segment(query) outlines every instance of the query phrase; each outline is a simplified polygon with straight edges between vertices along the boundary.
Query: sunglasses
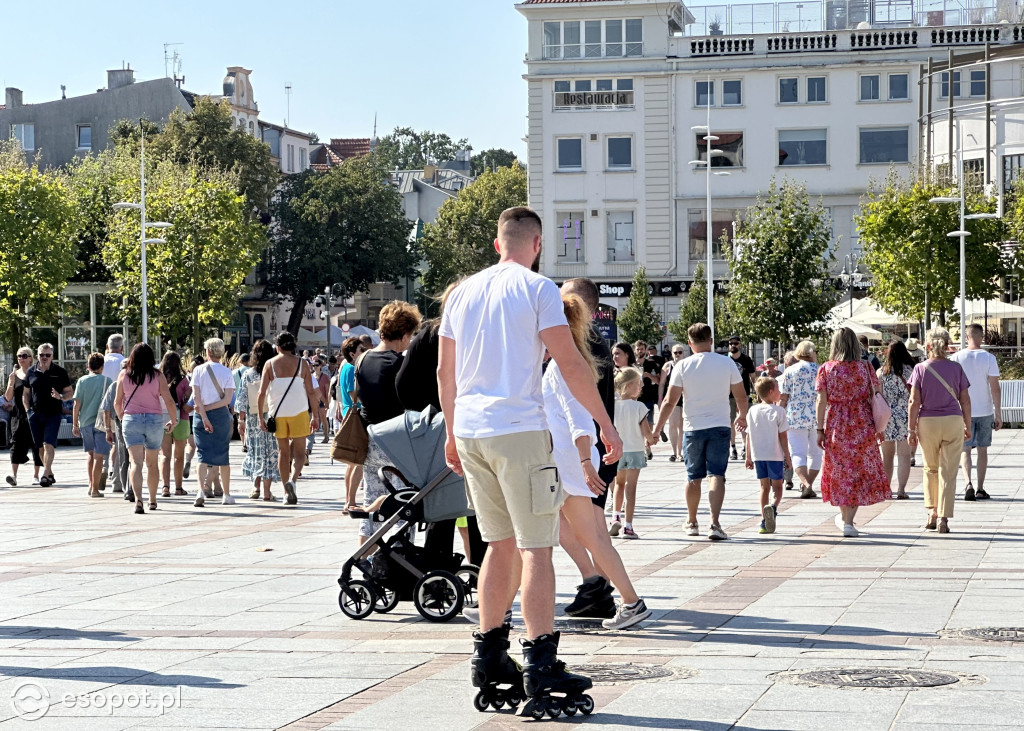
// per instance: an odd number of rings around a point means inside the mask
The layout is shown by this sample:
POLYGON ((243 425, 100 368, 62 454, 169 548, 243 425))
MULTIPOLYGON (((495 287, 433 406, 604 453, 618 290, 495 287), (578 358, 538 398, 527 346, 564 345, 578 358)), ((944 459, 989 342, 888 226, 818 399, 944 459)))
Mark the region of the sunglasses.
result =
POLYGON ((41 353, 37 356, 40 358, 53 358, 52 353, 41 353))
POLYGON ((33 356, 30 354, 19 354, 18 353, 17 358, 21 359, 26 358, 30 358, 33 356))
POLYGON ((684 353, 684 351, 672 351, 672 354, 675 355, 683 355, 684 353))

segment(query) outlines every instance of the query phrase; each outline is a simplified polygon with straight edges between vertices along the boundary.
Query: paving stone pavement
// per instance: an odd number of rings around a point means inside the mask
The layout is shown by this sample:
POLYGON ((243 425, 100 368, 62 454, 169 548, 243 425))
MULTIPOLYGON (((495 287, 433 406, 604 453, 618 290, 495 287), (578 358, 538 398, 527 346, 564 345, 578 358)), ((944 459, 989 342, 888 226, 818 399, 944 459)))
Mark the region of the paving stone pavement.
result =
MULTIPOLYGON (((470 625, 460 618, 448 624, 426 623, 407 602, 389 614, 354 622, 338 611, 336 581, 341 563, 356 546, 356 524, 338 512, 343 472, 318 444, 294 507, 252 501, 236 467, 238 505, 194 509, 190 498, 161 499, 158 511, 138 516, 119 498, 89 499, 81 478, 82 452, 70 447, 58 449, 56 487, 0 488, 0 729, 296 729, 500 729, 530 722, 509 713, 476 713, 469 679, 470 625), (47 711, 38 721, 18 717, 37 709, 47 711)), ((642 539, 615 543, 655 616, 638 630, 564 633, 561 652, 573 666, 629 663, 671 671, 658 678, 595 685, 596 713, 557 721, 560 725, 608 729, 832 729, 1024 728, 1024 641, 987 641, 956 634, 956 630, 983 627, 1024 628, 1024 493, 1024 431, 997 432, 991 455, 987 502, 957 502, 949 536, 924 531, 919 467, 911 477, 911 500, 863 508, 857 518, 863 536, 846 540, 836 533, 833 507, 785 493, 775 536, 758 535, 757 483, 739 462, 731 462, 723 523, 731 539, 717 544, 681 535, 683 465, 669 462, 663 444, 641 478, 636 528, 642 539), (852 669, 907 678, 915 669, 955 674, 956 683, 930 689, 813 687, 792 677, 800 671, 852 669)), ((556 551, 560 608, 570 601, 579 578, 565 555, 556 551)), ((239 444, 233 444, 233 461, 241 465, 239 444)))

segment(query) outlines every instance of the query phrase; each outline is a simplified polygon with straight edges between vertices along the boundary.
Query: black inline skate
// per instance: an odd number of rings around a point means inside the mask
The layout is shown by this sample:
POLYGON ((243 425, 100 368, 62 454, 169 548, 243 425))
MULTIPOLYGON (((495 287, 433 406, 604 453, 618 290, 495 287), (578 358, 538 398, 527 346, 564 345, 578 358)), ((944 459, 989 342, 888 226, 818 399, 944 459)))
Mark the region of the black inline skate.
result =
POLYGON ((592 681, 584 676, 566 672, 565 663, 556 659, 560 632, 540 636, 532 641, 523 641, 525 661, 524 668, 524 685, 528 699, 522 713, 539 720, 546 714, 555 719, 561 712, 573 717, 578 710, 587 716, 594 711, 594 702, 591 696, 583 692, 592 687, 592 681))
POLYGON ((598 575, 587 580, 577 587, 578 591, 576 598, 565 608, 565 614, 575 617, 605 619, 614 617, 616 609, 613 597, 613 586, 603 577, 598 575))
POLYGON ((471 661, 473 686, 481 689, 474 698, 474 705, 477 710, 483 712, 489 707, 498 710, 506 706, 515 711, 526 697, 523 685, 523 671, 520 665, 508 655, 510 624, 504 624, 485 633, 474 632, 474 653, 471 661))

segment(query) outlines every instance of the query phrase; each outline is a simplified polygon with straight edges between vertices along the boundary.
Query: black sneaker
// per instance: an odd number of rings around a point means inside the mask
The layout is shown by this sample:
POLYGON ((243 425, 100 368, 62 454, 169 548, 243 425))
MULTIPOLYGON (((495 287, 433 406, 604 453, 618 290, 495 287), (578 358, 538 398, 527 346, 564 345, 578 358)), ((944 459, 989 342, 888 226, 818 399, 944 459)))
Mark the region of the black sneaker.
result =
POLYGON ((976 501, 976 493, 972 485, 969 483, 964 496, 964 501, 976 501))
POLYGON ((595 606, 606 602, 611 596, 613 589, 604 577, 599 575, 578 585, 576 598, 565 608, 565 613, 570 616, 589 616, 588 612, 595 606))
POLYGON ((737 451, 737 450, 734 445, 731 449, 730 456, 732 460, 738 460, 739 458, 737 451))
POLYGON ((611 619, 615 617, 617 608, 616 603, 610 595, 609 597, 592 606, 585 611, 574 616, 581 618, 603 619, 611 619))
POLYGON ((976 492, 976 500, 983 500, 990 499, 990 495, 982 488, 978 488, 976 492))
POLYGON ((785 483, 785 490, 793 490, 794 488, 794 484, 792 480, 787 480, 785 483))

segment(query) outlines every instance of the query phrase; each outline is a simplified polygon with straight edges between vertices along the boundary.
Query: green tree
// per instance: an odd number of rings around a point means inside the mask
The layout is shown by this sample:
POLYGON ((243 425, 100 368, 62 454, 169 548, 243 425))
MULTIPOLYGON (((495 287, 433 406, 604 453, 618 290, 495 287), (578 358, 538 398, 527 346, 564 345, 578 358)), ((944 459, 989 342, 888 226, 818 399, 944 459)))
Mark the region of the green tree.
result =
POLYGON ((442 204, 435 222, 426 226, 421 243, 428 270, 423 274, 423 289, 429 295, 438 295, 452 282, 481 270, 497 262, 498 256, 494 248, 499 215, 507 208, 527 205, 527 179, 525 170, 518 166, 486 172, 452 198, 442 204))
POLYGON ((626 306, 616 319, 620 339, 631 344, 641 339, 648 343, 658 343, 664 338, 660 317, 652 304, 651 287, 646 275, 645 267, 639 266, 634 275, 631 291, 626 306))
POLYGON ((386 170, 400 169, 404 170, 421 169, 428 165, 454 160, 457 151, 465 149, 472 150, 466 138, 453 141, 449 135, 426 130, 418 132, 409 127, 396 127, 392 133, 379 139, 373 153, 386 170))
POLYGON ((28 165, 13 142, 0 142, 0 276, 0 338, 14 350, 27 342, 27 331, 33 324, 56 320, 62 292, 76 268, 75 211, 74 201, 63 181, 56 175, 40 172, 35 165, 28 165))
MULTIPOLYGON (((695 323, 707 323, 707 289, 703 263, 699 263, 695 269, 693 282, 685 300, 680 305, 679 318, 669 322, 667 328, 676 341, 685 343, 688 337, 687 329, 695 323)), ((738 334, 734 327, 728 308, 728 304, 724 297, 716 295, 714 301, 715 332, 719 339, 734 334, 738 334)))
POLYGON ((746 211, 745 219, 737 225, 737 239, 743 244, 737 249, 726 247, 728 260, 733 276, 729 293, 729 309, 739 330, 749 337, 784 342, 809 336, 819 327, 836 301, 838 295, 826 285, 834 258, 831 248, 831 225, 829 217, 820 200, 811 202, 804 185, 785 180, 780 186, 773 179, 767 192, 758 196, 757 203, 746 211))
POLYGON ((517 156, 511 151, 500 148, 492 148, 481 152, 472 156, 471 161, 471 175, 475 177, 487 170, 495 170, 502 167, 511 167, 518 164, 517 156))
MULTIPOLYGON (((218 172, 193 165, 181 166, 164 159, 147 172, 147 219, 169 221, 173 227, 160 232, 168 243, 147 245, 148 310, 151 329, 173 343, 190 345, 195 353, 210 330, 229 323, 245 290, 244 279, 258 262, 267 242, 263 227, 249 217, 245 198, 237 192, 238 183, 235 174, 218 172)), ((141 288, 139 218, 135 213, 113 214, 102 259, 114 277, 113 295, 126 319, 139 323, 141 316, 141 288)), ((138 200, 140 194, 138 178, 118 182, 113 189, 119 200, 138 200)))
MULTIPOLYGON (((880 186, 871 188, 856 221, 865 255, 865 262, 872 275, 871 295, 886 311, 930 321, 931 314, 937 312, 941 323, 946 323, 946 314, 953 311, 959 292, 959 239, 947 236, 949 232, 959 230, 959 207, 955 204, 933 204, 928 201, 935 196, 959 196, 958 191, 918 178, 908 180, 891 173, 880 186)), ((995 279, 1001 272, 999 243, 1005 236, 1005 224, 999 220, 975 220, 965 222, 971 234, 966 240, 966 291, 968 299, 989 298, 995 294, 995 279)), ((978 193, 968 193, 967 210, 973 213, 993 211, 994 203, 978 193)))
POLYGON ((388 175, 372 155, 348 160, 324 173, 308 172, 286 178, 282 183, 274 208, 275 229, 269 259, 267 294, 289 299, 295 304, 286 329, 297 335, 303 312, 302 304, 312 299, 326 287, 338 283, 350 294, 364 290, 373 282, 389 281, 393 283, 414 275, 418 254, 416 246, 409 241, 412 224, 404 216, 401 194, 392 186, 381 183, 388 175))

